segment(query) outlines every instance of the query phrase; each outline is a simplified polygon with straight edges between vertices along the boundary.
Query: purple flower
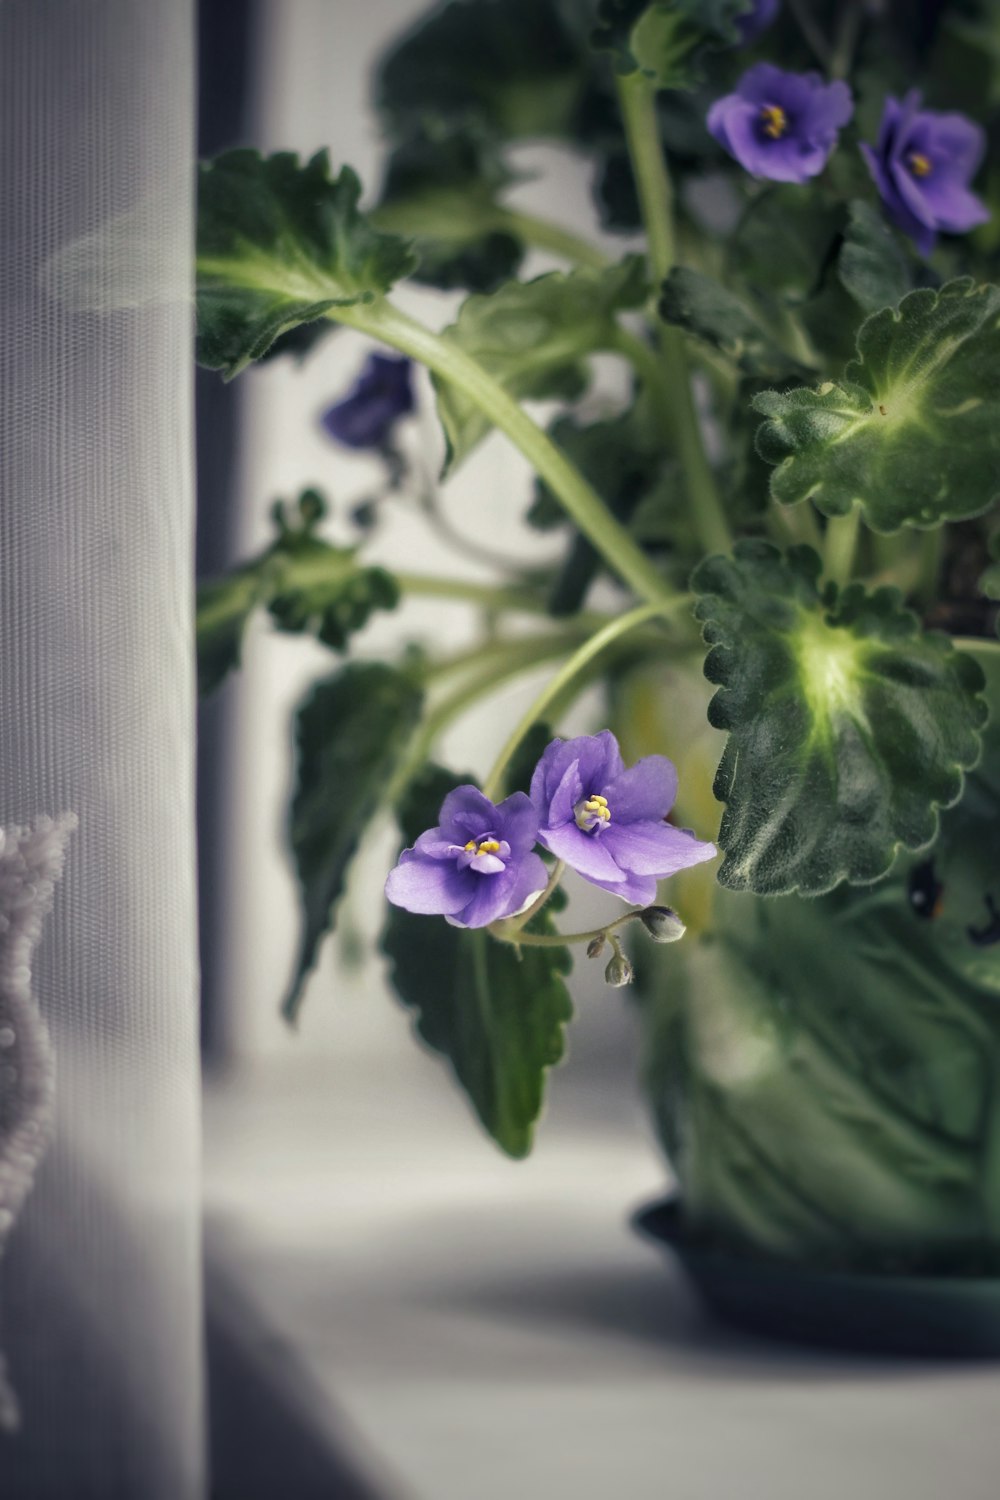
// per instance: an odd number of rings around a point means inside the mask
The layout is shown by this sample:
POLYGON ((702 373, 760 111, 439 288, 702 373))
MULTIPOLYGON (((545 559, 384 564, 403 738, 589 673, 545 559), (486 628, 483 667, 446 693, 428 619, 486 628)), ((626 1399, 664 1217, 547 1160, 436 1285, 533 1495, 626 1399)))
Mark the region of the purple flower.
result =
POLYGON ((786 72, 766 62, 750 68, 738 82, 736 92, 714 102, 706 119, 709 132, 752 175, 776 181, 802 183, 821 172, 836 144, 838 131, 851 117, 854 105, 847 85, 839 81, 826 84, 817 73, 799 74, 786 72))
POLYGON ((985 145, 985 131, 961 114, 921 109, 922 96, 918 90, 911 90, 901 102, 891 95, 886 99, 877 146, 862 144, 861 149, 890 217, 901 230, 910 235, 924 256, 933 251, 938 231, 964 233, 989 219, 989 211, 968 187, 981 161, 985 145))
POLYGON ((420 835, 413 847, 404 850, 385 884, 387 900, 414 913, 445 915, 453 925, 479 928, 516 913, 548 883, 544 861, 533 851, 538 829, 538 817, 530 798, 520 791, 496 806, 474 785, 462 785, 450 793, 441 807, 440 825, 420 835))
POLYGON ((593 883, 631 903, 646 905, 655 900, 657 880, 716 856, 716 847, 664 822, 676 795, 677 777, 674 765, 665 757, 652 755, 625 770, 617 741, 609 730, 598 735, 553 741, 544 752, 532 778, 531 795, 539 820, 538 840, 561 860, 593 883))
POLYGON ((322 426, 330 437, 347 447, 354 449, 384 449, 390 440, 395 423, 414 409, 414 399, 411 385, 409 360, 372 353, 350 394, 325 411, 320 418, 322 426))
POLYGON ((775 21, 780 8, 780 0, 751 0, 750 9, 734 19, 740 38, 740 45, 745 46, 752 42, 775 21))

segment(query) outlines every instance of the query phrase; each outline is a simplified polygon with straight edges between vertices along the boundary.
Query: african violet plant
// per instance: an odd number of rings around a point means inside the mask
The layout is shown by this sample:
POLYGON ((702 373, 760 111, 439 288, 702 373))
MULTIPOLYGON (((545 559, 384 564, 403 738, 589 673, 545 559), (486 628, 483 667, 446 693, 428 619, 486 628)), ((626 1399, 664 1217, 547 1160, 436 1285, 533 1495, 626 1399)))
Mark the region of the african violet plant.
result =
MULTIPOLYGON (((389 151, 380 194, 363 213, 355 173, 328 160, 234 150, 202 166, 198 260, 199 359, 229 377, 281 351, 300 357, 342 325, 369 335, 375 349, 356 387, 322 418, 333 441, 382 453, 388 494, 420 489, 396 436, 413 409, 412 361, 431 370, 450 475, 495 427, 522 451, 538 475, 527 519, 566 538, 557 567, 498 568, 494 585, 387 572, 375 562, 379 504, 362 507, 357 546, 332 545, 315 490, 276 510, 273 545, 200 595, 199 642, 203 685, 211 688, 238 662, 244 625, 255 608, 346 655, 371 614, 415 595, 467 599, 482 612, 481 642, 459 653, 415 647, 391 662, 356 655, 315 686, 298 712, 290 840, 302 892, 304 936, 285 1011, 293 1017, 360 840, 380 811, 395 814, 405 846, 388 878, 383 953, 423 1039, 447 1058, 489 1133, 512 1156, 528 1152, 548 1070, 562 1055, 572 951, 599 961, 616 987, 637 975, 648 1027, 651 1098, 681 1183, 688 1230, 767 1252, 854 1264, 972 1269, 996 1259, 1000 1244, 1000 744, 995 601, 1000 597, 1000 288, 993 284, 999 238, 1000 30, 990 1, 929 5, 909 0, 454 0, 434 9, 380 61, 375 96, 389 151), (510 206, 515 146, 530 139, 561 143, 592 163, 596 217, 607 231, 645 235, 645 251, 610 259, 586 237, 510 206), (500 685, 545 662, 553 674, 480 785, 431 761, 441 730, 500 685), (469 292, 452 325, 437 333, 403 311, 389 294, 404 278, 469 292), (595 418, 580 406, 595 353, 614 354, 631 369, 631 399, 595 418), (558 926, 567 871, 602 889, 609 913, 593 931, 568 934, 558 926), (604 687, 607 727, 566 739, 559 732, 570 704, 596 682, 604 687), (521 281, 517 271, 531 248, 555 256, 564 268, 521 281), (542 398, 563 404, 545 431, 523 405, 542 398)), ((455 555, 483 555, 481 538, 462 536, 455 555)), ((421 491, 429 524, 447 524, 421 491)))

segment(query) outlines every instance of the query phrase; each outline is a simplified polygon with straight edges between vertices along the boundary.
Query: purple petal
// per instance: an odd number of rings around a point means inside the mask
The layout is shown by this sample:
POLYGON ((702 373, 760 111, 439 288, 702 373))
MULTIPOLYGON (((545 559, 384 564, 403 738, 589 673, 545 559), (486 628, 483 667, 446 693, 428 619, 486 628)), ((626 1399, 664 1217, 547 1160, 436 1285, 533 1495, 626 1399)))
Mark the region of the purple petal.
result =
POLYGON ((385 895, 390 902, 413 913, 433 915, 452 915, 459 912, 468 904, 471 892, 474 888, 473 877, 458 870, 454 864, 425 859, 416 854, 414 850, 405 850, 395 868, 389 873, 385 885, 385 895))
POLYGON ((353 389, 344 399, 327 409, 321 416, 321 424, 328 435, 345 446, 355 449, 380 448, 386 446, 396 422, 414 408, 414 402, 410 378, 410 360, 374 354, 369 359, 353 389))
POLYGON ((630 823, 638 819, 662 820, 672 807, 677 791, 677 771, 672 762, 664 756, 652 755, 642 759, 601 790, 607 798, 614 826, 630 823))
POLYGON ((534 853, 529 853, 517 865, 517 877, 510 894, 507 909, 503 915, 512 915, 519 911, 531 897, 543 890, 548 882, 548 871, 541 857, 534 853))
POLYGON ((522 906, 529 895, 542 889, 547 882, 547 873, 540 856, 528 854, 522 862, 510 864, 503 873, 477 882, 472 899, 454 916, 457 925, 473 928, 483 927, 512 914, 522 906))
POLYGON ((794 76, 770 63, 762 62, 753 66, 744 73, 736 85, 736 93, 741 99, 758 106, 771 103, 785 104, 788 92, 787 85, 789 79, 794 76))
POLYGON ((475 785, 465 784, 455 789, 445 797, 440 814, 440 835, 451 838, 455 844, 464 844, 470 838, 493 832, 497 813, 495 805, 475 785))
POLYGON ((495 811, 494 830, 498 838, 506 840, 510 845, 512 853, 516 857, 530 850, 537 840, 538 828, 538 813, 529 796, 522 792, 516 792, 499 804, 495 811))
POLYGON ((832 144, 838 130, 849 122, 854 112, 853 98, 847 84, 839 80, 815 90, 808 105, 809 118, 808 125, 810 136, 814 139, 824 138, 832 144))
POLYGON ((589 792, 613 779, 624 768, 617 742, 611 731, 603 731, 595 736, 582 736, 566 741, 556 738, 544 751, 533 776, 531 786, 531 798, 537 809, 542 823, 548 822, 550 806, 568 769, 576 760, 582 789, 589 792))
POLYGON ((985 152, 986 142, 985 131, 977 124, 957 113, 936 113, 928 121, 926 141, 926 149, 939 169, 967 181, 976 173, 985 152))
POLYGON ((949 233, 965 233, 990 219, 990 211, 977 196, 960 183, 943 181, 933 186, 933 191, 925 191, 925 196, 933 211, 936 227, 949 233))
POLYGON ((634 874, 652 876, 662 879, 680 870, 713 858, 717 852, 714 844, 698 841, 692 834, 662 822, 641 821, 621 827, 612 823, 601 838, 613 854, 615 861, 622 869, 634 874))
POLYGON ((441 829, 433 828, 420 835, 413 846, 415 852, 424 857, 437 860, 450 859, 454 858, 455 842, 441 837, 441 829))
POLYGON ((780 0, 754 0, 752 8, 735 19, 740 45, 746 46, 774 22, 780 8, 780 0))
POLYGON ((657 881, 655 877, 635 875, 625 872, 619 884, 596 880, 592 883, 632 905, 647 906, 655 902, 657 895, 657 881))
POLYGON ((553 829, 540 830, 540 841, 557 857, 586 878, 598 882, 620 883, 625 877, 609 850, 603 847, 603 835, 594 836, 584 832, 573 823, 553 829))
POLYGON ((548 826, 557 827, 574 820, 574 808, 583 796, 583 789, 579 771, 579 760, 573 760, 567 768, 558 785, 551 799, 546 820, 548 826))

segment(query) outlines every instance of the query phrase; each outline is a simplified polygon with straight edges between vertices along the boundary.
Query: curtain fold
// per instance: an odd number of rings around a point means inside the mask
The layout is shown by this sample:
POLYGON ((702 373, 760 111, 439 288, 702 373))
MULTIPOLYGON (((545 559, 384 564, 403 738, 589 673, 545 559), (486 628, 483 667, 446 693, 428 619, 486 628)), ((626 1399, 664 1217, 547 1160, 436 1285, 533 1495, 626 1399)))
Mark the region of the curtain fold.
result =
POLYGON ((197 1500, 203 1493, 203 1442, 193 744, 191 356, 193 207, 193 0, 0 0, 0 307, 0 825, 33 825, 41 815, 73 814, 78 820, 34 962, 33 992, 50 1034, 55 1068, 53 1141, 0 1259, 0 1350, 21 1410, 20 1427, 0 1435, 0 1492, 6 1500, 197 1500))

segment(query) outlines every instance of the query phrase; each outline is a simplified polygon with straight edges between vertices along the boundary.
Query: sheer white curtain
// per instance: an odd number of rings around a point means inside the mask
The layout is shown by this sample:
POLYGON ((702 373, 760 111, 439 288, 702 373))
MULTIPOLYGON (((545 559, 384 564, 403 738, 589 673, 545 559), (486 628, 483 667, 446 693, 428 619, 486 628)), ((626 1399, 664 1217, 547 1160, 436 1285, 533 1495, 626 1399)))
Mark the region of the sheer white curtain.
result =
POLYGON ((0 367, 0 824, 27 824, 46 814, 74 813, 79 820, 34 965, 34 992, 51 1034, 55 1063, 55 1137, 0 1262, 0 1345, 22 1410, 21 1429, 0 1435, 0 1492, 6 1500, 194 1500, 203 1492, 193 813, 192 507, 190 438, 193 107, 192 0, 0 0, 0 367))

